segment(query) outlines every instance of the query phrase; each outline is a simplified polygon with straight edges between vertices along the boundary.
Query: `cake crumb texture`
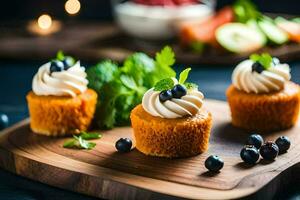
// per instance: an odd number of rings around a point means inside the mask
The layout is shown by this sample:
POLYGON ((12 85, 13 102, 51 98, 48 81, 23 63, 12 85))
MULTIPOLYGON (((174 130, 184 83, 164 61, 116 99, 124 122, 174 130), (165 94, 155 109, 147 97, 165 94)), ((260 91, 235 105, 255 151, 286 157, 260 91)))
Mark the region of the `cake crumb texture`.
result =
POLYGON ((165 157, 187 157, 199 154, 207 150, 208 148, 210 132, 212 125, 212 116, 206 109, 202 108, 197 115, 189 117, 172 119, 167 119, 153 116, 149 114, 143 109, 142 105, 138 105, 131 111, 131 120, 134 136, 136 143, 136 148, 143 153, 147 155, 165 157))
POLYGON ((298 85, 292 82, 286 82, 283 90, 276 92, 264 94, 260 94, 248 93, 241 91, 237 89, 232 85, 228 88, 226 94, 228 102, 230 106, 232 119, 232 124, 237 127, 243 128, 252 131, 258 131, 262 133, 266 132, 282 130, 287 129, 293 126, 297 121, 299 113, 300 97, 300 90, 298 85))
POLYGON ((89 127, 91 123, 95 110, 97 99, 97 93, 89 88, 83 93, 73 98, 72 97, 54 96, 40 96, 33 93, 32 91, 28 93, 27 98, 28 105, 30 116, 30 126, 33 132, 44 135, 53 136, 61 136, 66 135, 77 134, 81 131, 86 131, 89 127))

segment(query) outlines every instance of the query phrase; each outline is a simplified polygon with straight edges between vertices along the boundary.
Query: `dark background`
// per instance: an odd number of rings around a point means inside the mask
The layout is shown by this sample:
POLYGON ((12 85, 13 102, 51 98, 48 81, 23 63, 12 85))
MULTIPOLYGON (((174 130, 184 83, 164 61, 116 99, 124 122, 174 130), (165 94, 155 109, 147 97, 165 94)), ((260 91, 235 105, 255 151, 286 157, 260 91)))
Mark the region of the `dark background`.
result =
MULTIPOLYGON (((0 5, 0 23, 6 21, 11 21, 26 20, 35 18, 43 13, 47 13, 56 18, 61 19, 68 19, 69 17, 64 10, 64 0, 1 0, 0 5)), ((110 0, 81 0, 81 10, 78 16, 75 17, 76 20, 108 20, 112 19, 111 7, 110 0)), ((254 0, 254 1, 260 10, 266 12, 274 12, 291 14, 298 15, 300 14, 300 4, 299 0, 254 0)), ((233 0, 220 0, 216 3, 218 8, 233 2, 233 0)))

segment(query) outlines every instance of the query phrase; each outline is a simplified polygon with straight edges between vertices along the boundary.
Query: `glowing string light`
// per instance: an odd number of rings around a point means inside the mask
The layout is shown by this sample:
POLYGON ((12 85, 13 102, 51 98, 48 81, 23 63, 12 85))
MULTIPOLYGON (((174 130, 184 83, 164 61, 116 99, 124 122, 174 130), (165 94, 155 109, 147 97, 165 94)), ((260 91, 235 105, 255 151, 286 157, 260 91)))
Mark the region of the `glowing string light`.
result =
POLYGON ((50 28, 52 24, 52 20, 51 16, 48 15, 48 14, 45 14, 41 15, 38 19, 38 25, 40 28, 46 30, 44 29, 48 29, 50 28))
POLYGON ((77 14, 80 10, 81 6, 80 2, 77 0, 69 0, 67 1, 66 1, 65 5, 65 9, 67 13, 73 15, 77 14))

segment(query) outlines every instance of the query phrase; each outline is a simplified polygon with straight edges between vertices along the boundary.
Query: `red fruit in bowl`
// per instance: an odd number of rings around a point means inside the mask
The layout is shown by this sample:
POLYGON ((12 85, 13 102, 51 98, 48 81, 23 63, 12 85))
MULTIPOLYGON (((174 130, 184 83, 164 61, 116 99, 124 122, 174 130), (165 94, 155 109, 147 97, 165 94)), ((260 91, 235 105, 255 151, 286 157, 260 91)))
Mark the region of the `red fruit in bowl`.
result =
POLYGON ((173 0, 173 2, 177 5, 190 5, 199 3, 199 1, 195 0, 173 0))

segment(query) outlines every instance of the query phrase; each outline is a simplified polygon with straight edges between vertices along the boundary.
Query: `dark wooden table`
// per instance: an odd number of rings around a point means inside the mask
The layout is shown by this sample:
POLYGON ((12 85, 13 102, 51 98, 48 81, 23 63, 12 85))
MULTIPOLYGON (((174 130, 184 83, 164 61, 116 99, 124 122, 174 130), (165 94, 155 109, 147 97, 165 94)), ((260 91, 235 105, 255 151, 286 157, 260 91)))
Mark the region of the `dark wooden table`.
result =
MULTIPOLYGON (((38 61, 20 61, 2 61, 0 63, 0 90, 1 94, 0 103, 0 112, 6 113, 9 117, 10 121, 10 125, 28 117, 27 106, 25 96, 28 91, 31 90, 31 81, 33 76, 42 62, 38 61)), ((0 170, 0 199, 26 199, 31 200, 44 199, 48 200, 59 199, 68 199, 73 200, 80 199, 87 200, 92 198, 70 192, 55 188, 23 178, 2 170, 0 170)), ((230 79, 232 70, 234 66, 206 66, 194 65, 190 80, 196 82, 204 93, 206 98, 222 100, 226 99, 224 93, 231 81, 230 79)), ((289 188, 283 188, 281 192, 276 195, 278 199, 300 199, 300 180, 296 180, 287 187, 289 188)), ((292 71, 293 81, 300 83, 300 62, 291 63, 292 71)), ((179 71, 185 66, 183 65, 178 65, 174 68, 179 71)), ((86 66, 90 66, 94 63, 82 63, 86 66)))

